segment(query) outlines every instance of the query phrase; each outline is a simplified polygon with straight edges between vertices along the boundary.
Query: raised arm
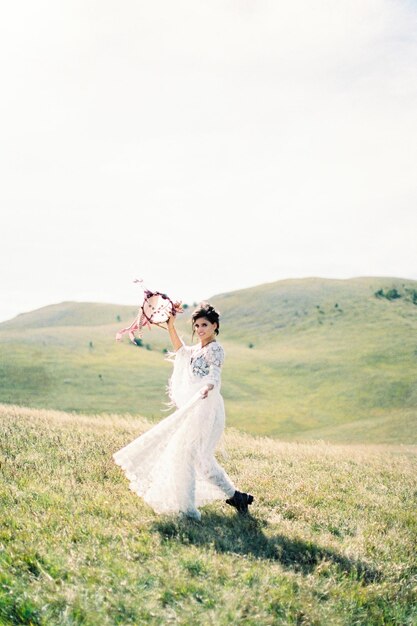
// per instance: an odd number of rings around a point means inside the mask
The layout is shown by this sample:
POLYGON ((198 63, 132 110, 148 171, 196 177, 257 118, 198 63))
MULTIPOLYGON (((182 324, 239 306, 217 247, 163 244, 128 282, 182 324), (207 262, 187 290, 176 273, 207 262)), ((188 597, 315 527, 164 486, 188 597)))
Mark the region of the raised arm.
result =
POLYGON ((182 343, 177 333, 175 326, 175 316, 173 315, 172 314, 167 323, 169 333, 172 345, 175 351, 182 347, 182 343))

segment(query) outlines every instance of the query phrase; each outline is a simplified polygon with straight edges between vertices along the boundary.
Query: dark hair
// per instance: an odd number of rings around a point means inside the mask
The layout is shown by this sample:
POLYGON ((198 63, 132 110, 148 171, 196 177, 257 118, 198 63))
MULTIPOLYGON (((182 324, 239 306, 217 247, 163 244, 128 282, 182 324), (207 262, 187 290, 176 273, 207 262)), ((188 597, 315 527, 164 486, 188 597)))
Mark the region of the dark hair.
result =
POLYGON ((201 318, 205 318, 212 324, 216 323, 217 327, 214 332, 217 336, 219 333, 220 319, 219 312, 214 309, 214 307, 207 302, 201 302, 198 306, 194 311, 191 319, 193 327, 193 332, 192 337, 194 337, 195 330, 194 329, 194 325, 197 320, 201 318))

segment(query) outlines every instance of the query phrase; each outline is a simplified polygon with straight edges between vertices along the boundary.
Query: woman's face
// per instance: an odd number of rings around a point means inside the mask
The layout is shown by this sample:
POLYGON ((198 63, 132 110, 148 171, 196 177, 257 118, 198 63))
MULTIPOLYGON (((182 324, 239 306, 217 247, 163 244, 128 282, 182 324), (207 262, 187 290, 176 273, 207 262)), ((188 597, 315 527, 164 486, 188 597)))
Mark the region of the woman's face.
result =
POLYGON ((217 323, 212 323, 206 318, 198 318, 194 324, 194 329, 197 334, 199 338, 203 343, 209 341, 213 340, 215 335, 215 331, 217 328, 217 323))

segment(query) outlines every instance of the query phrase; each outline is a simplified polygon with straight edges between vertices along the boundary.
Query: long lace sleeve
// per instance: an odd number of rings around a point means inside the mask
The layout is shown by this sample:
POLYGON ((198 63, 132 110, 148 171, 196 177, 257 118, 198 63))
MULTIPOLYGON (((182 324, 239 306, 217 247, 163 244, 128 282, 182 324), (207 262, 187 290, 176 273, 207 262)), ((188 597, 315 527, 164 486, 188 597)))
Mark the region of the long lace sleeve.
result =
POLYGON ((221 368, 224 362, 224 349, 216 342, 211 343, 207 350, 206 359, 209 366, 209 370, 208 375, 204 377, 204 382, 208 384, 213 384, 215 388, 219 388, 221 384, 221 368))
POLYGON ((172 374, 169 379, 167 389, 169 397, 171 401, 171 405, 180 406, 186 401, 188 393, 188 376, 187 371, 188 371, 191 347, 186 345, 181 338, 181 344, 177 351, 169 352, 166 360, 172 362, 174 366, 172 374))

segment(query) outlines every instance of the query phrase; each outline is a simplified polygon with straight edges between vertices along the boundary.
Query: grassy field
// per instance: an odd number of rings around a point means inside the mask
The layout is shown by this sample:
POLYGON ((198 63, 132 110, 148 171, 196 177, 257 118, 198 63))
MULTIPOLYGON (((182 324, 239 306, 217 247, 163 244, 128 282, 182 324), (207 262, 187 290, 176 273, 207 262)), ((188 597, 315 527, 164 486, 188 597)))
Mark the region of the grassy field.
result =
MULTIPOLYGON (((277 282, 210 298, 222 314, 220 340, 226 351, 223 386, 229 424, 253 434, 270 435, 289 440, 324 440, 343 443, 417 443, 417 282, 391 278, 360 278, 348 280, 331 280, 312 278, 277 282), (394 288, 399 297, 384 298, 394 288)), ((164 390, 172 367, 164 359, 163 351, 169 347, 167 333, 158 329, 145 333, 144 342, 150 349, 134 347, 126 338, 121 345, 114 342, 115 331, 131 322, 135 314, 135 307, 71 302, 54 305, 22 315, 0 325, 0 401, 17 405, 93 413, 111 412, 141 414, 154 421, 163 418, 164 390)), ((190 309, 178 322, 184 339, 191 343, 189 316, 190 309)))
POLYGON ((65 626, 163 625, 281 625, 354 626, 411 625, 417 623, 416 538, 417 448, 412 446, 333 445, 321 443, 286 443, 263 437, 253 437, 228 428, 225 435, 228 457, 219 459, 239 487, 256 495, 250 518, 242 518, 221 501, 202 508, 202 522, 180 520, 174 516, 158 516, 128 489, 128 482, 110 455, 150 426, 145 420, 127 415, 85 415, 0 405, 0 625, 65 626))

